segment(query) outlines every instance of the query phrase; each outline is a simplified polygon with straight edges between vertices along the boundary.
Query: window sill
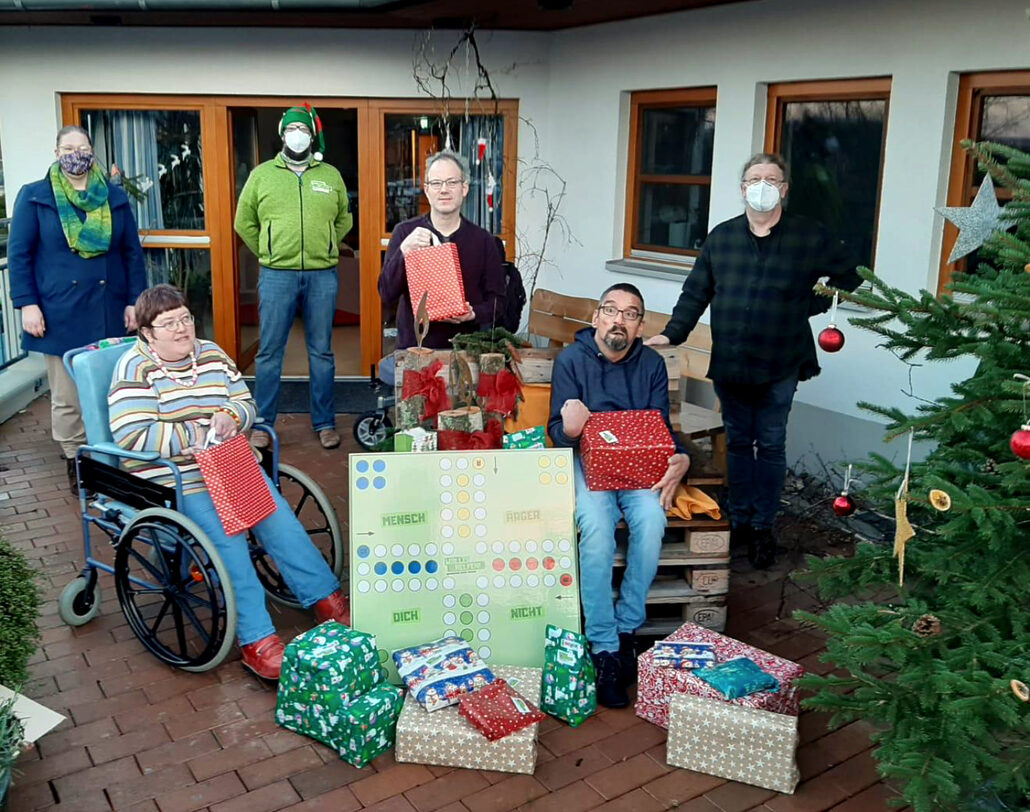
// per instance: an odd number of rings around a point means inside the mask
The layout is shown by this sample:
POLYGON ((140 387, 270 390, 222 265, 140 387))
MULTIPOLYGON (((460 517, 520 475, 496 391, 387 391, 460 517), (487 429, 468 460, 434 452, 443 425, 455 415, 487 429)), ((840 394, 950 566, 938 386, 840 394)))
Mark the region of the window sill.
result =
POLYGON ((635 257, 608 260, 605 264, 605 269, 611 273, 634 275, 682 282, 692 269, 694 262, 692 257, 686 262, 663 262, 635 257))

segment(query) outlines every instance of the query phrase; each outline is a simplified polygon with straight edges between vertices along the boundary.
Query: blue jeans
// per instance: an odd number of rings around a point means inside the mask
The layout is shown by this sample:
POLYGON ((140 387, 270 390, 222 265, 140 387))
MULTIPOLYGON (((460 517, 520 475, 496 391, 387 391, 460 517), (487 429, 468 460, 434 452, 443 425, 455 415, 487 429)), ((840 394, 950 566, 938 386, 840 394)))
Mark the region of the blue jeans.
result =
POLYGON ((779 381, 759 385, 714 383, 715 392, 720 401, 727 440, 727 452, 730 520, 734 526, 750 525, 757 529, 771 529, 778 511, 786 470, 785 446, 787 422, 798 381, 797 373, 779 381))
MULTIPOLYGON (((265 603, 265 593, 250 558, 246 535, 240 534, 230 537, 226 535, 208 490, 184 496, 181 512, 196 522, 214 544, 225 566, 235 594, 238 620, 237 635, 240 646, 258 641, 276 632, 265 603)), ((266 477, 278 509, 254 528, 255 535, 277 566, 288 586, 303 606, 308 607, 340 588, 340 583, 285 500, 266 477)))
POLYGON ((585 632, 594 652, 619 650, 618 634, 635 632, 646 619, 646 596, 656 573, 666 522, 666 513, 661 507, 658 494, 649 490, 595 491, 588 490, 578 454, 575 461, 576 520, 579 532, 580 595, 585 619, 585 632), (626 566, 617 601, 613 603, 611 596, 616 524, 624 516, 630 532, 626 566))
POLYGON ((332 330, 339 282, 336 268, 308 271, 272 269, 262 266, 258 284, 260 332, 259 348, 256 358, 256 403, 259 414, 265 422, 274 425, 278 411, 283 357, 292 323, 299 307, 303 320, 309 365, 310 407, 314 431, 335 427, 334 392, 335 365, 332 347, 332 330))

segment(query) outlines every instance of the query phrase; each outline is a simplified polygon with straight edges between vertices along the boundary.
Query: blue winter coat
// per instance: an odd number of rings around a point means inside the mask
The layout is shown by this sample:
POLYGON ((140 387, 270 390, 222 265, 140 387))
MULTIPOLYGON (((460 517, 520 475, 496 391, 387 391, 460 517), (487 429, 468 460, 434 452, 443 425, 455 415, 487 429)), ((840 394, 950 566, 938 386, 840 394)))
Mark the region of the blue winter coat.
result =
POLYGON ((69 349, 91 343, 103 338, 125 335, 124 312, 147 286, 145 266, 136 222, 127 197, 122 189, 111 185, 109 195, 112 218, 112 240, 108 253, 86 260, 71 251, 62 229, 50 180, 46 178, 22 187, 16 200, 8 245, 8 261, 13 305, 17 308, 35 304, 42 309, 46 330, 42 339, 23 332, 23 349, 59 356, 69 349))

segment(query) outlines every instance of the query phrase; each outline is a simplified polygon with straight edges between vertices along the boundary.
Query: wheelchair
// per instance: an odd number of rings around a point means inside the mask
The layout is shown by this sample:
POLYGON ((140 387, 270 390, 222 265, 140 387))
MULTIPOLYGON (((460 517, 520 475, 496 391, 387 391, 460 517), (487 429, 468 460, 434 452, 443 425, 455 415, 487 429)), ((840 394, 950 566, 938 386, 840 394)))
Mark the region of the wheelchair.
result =
POLYGON ((395 375, 392 355, 380 361, 379 373, 377 376, 375 364, 370 368, 369 387, 377 397, 377 407, 358 416, 353 427, 354 438, 362 448, 368 451, 376 451, 390 434, 393 424, 389 415, 390 411, 395 405, 394 385, 395 375))
MULTIPOLYGON (((113 442, 109 424, 107 396, 116 363, 136 338, 112 339, 66 352, 63 361, 77 387, 88 441, 77 453, 76 466, 82 523, 85 565, 59 596, 59 615, 67 625, 82 626, 97 616, 101 601, 97 572, 112 573, 119 605, 132 631, 144 646, 160 660, 184 671, 201 672, 214 668, 225 659, 235 642, 237 619, 233 587, 214 544, 194 522, 176 509, 183 499, 181 475, 177 466, 154 452, 140 453, 123 449, 113 442), (120 469, 117 461, 126 459, 146 461, 166 466, 174 478, 174 486, 159 485, 120 469), (90 530, 95 526, 105 533, 114 548, 113 566, 94 556, 90 530)), ((261 466, 291 507, 339 580, 345 566, 343 536, 333 505, 320 487, 305 473, 279 461, 279 443, 273 428, 259 422, 253 429, 267 432, 272 440, 262 454, 261 466)), ((247 538, 251 560, 268 597, 282 606, 301 607, 274 563, 251 533, 247 538)))

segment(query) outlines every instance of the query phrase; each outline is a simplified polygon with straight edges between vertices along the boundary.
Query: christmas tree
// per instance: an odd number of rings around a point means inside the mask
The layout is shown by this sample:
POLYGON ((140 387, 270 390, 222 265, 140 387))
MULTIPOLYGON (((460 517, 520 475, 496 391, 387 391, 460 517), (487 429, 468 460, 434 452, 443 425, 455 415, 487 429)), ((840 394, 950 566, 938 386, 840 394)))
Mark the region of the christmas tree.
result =
POLYGON ((994 203, 963 210, 988 237, 974 272, 957 274, 941 297, 925 291, 916 297, 889 286, 866 268, 861 271, 873 288, 844 296, 874 312, 851 321, 882 336, 884 348, 910 364, 970 358, 976 362, 972 376, 952 386, 950 395, 931 402, 922 399, 913 411, 860 404, 886 419, 888 438, 927 440, 935 447, 923 462, 898 465, 881 456, 872 456, 864 468, 871 483, 863 495, 895 517, 898 530, 894 546, 859 543, 853 558, 810 559, 810 570, 825 597, 839 601, 821 615, 801 614, 828 633, 826 659, 849 674, 805 677, 805 687, 816 690, 805 706, 834 713, 834 724, 862 718, 876 726, 874 753, 881 772, 917 812, 971 809, 1030 809, 1030 706, 1025 683, 1030 683, 1030 479, 1028 414, 1030 383, 1018 376, 1030 376, 1030 156, 1001 144, 964 144, 988 174, 983 196, 994 200, 991 177, 1013 195, 1000 213, 994 203))

